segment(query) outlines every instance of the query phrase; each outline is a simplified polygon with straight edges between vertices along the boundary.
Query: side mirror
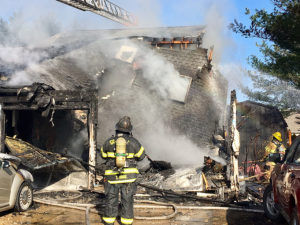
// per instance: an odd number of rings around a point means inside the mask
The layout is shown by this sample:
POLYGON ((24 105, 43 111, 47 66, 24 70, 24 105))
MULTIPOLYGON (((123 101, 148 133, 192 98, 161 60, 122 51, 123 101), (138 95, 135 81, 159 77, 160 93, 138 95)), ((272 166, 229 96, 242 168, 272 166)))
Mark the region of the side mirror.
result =
POLYGON ((7 161, 3 161, 3 168, 9 168, 10 167, 10 163, 7 161))
POLYGON ((281 160, 281 156, 280 153, 271 153, 270 155, 269 153, 268 160, 269 161, 277 163, 279 163, 283 160, 281 160))

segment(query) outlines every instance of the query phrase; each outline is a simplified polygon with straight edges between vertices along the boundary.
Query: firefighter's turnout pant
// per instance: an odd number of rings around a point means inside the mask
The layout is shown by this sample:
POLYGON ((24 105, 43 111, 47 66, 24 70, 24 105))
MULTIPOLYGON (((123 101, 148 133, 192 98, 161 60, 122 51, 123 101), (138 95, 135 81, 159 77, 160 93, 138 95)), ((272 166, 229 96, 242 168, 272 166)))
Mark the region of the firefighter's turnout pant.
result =
POLYGON ((105 211, 105 215, 103 218, 105 224, 114 224, 114 220, 115 221, 118 214, 119 206, 119 192, 121 195, 121 216, 120 220, 122 224, 132 224, 134 215, 133 210, 133 197, 136 191, 136 184, 135 182, 129 183, 124 183, 112 184, 108 182, 105 182, 106 206, 105 211))

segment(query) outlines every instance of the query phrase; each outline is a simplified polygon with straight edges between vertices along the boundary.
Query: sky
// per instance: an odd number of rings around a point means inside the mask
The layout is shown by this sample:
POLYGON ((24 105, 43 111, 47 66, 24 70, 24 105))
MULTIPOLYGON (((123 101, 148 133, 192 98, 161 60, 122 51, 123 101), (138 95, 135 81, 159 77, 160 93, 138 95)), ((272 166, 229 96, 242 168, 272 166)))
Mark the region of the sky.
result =
MULTIPOLYGON (((219 66, 222 73, 229 81, 229 89, 238 88, 238 83, 251 86, 251 80, 242 74, 241 70, 251 70, 251 66, 247 62, 248 55, 256 55, 260 56, 256 43, 261 41, 254 39, 247 39, 230 31, 227 27, 235 18, 239 21, 245 24, 249 24, 249 18, 245 14, 245 8, 249 8, 252 13, 256 9, 261 9, 272 10, 271 0, 173 0, 110 0, 113 2, 137 16, 140 27, 174 26, 207 25, 208 30, 211 34, 208 39, 206 45, 215 45, 215 63, 219 66)), ((23 18, 23 24, 22 29, 28 28, 34 35, 34 29, 41 29, 41 26, 32 25, 46 17, 56 21, 60 26, 62 31, 81 29, 107 29, 122 28, 123 26, 93 13, 81 11, 59 2, 55 0, 19 0, 15 1, 7 0, 1 0, 0 15, 1 19, 8 20, 15 13, 21 13, 23 18)), ((238 90, 238 97, 241 102, 247 98, 238 90)))

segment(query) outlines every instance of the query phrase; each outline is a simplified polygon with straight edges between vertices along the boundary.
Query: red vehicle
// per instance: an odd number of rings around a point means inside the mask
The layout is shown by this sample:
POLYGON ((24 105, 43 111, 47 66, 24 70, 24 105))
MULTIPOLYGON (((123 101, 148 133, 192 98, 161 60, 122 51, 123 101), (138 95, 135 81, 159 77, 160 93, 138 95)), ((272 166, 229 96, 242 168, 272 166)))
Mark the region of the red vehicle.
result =
POLYGON ((270 185, 266 189, 264 193, 264 210, 266 215, 271 219, 275 221, 279 220, 283 217, 287 220, 289 224, 299 225, 300 217, 300 137, 297 137, 291 146, 286 153, 285 157, 281 163, 279 154, 274 157, 274 161, 279 163, 277 163, 271 175, 270 185))

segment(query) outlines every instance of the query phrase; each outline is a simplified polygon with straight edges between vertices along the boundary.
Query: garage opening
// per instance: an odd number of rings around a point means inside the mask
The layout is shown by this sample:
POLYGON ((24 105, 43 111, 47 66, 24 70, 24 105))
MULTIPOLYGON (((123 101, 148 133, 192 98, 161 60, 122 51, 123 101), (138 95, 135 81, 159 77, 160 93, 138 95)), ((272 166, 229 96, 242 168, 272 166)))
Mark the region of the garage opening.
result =
POLYGON ((85 91, 57 91, 47 85, 36 83, 31 86, 21 87, 0 88, 0 104, 1 110, 0 115, 1 125, 0 129, 1 145, 1 152, 7 153, 19 157, 22 161, 22 165, 33 173, 35 180, 35 184, 37 188, 43 188, 54 185, 53 189, 58 185, 65 185, 71 189, 92 188, 95 182, 96 129, 97 125, 97 90, 85 91))

